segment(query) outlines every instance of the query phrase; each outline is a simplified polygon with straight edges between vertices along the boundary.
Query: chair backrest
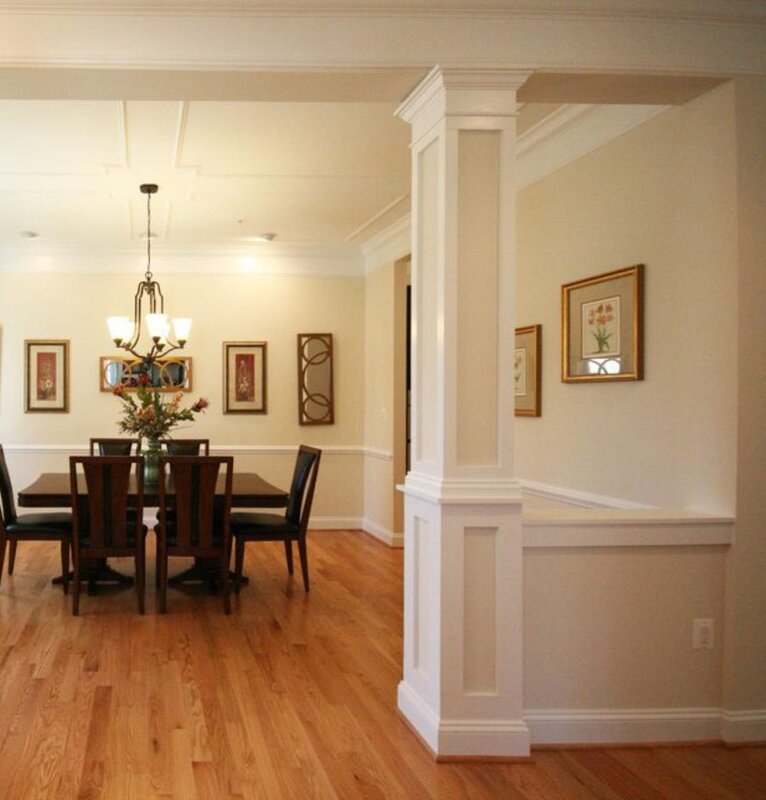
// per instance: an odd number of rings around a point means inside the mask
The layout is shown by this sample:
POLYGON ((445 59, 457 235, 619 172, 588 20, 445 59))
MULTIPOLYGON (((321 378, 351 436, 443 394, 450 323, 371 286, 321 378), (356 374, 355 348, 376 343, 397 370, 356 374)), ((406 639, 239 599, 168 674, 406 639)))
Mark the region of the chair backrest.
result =
POLYGON ((160 526, 166 525, 171 516, 175 535, 172 550, 186 550, 213 551, 221 549, 229 539, 233 468, 233 456, 161 456, 158 462, 161 475, 167 475, 167 480, 160 480, 160 526), (216 498, 216 489, 221 465, 226 467, 224 494, 216 498), (173 511, 172 516, 167 515, 169 510, 173 511))
POLYGON ((143 458, 138 456, 101 456, 79 457, 73 456, 69 458, 73 522, 73 545, 79 549, 105 554, 110 550, 123 551, 131 547, 142 534, 143 514, 143 458), (130 474, 135 467, 136 485, 135 501, 129 503, 130 474), (86 493, 81 493, 78 481, 78 465, 84 473, 86 493))
POLYGON ((288 522, 299 525, 302 532, 307 529, 313 499, 321 454, 321 450, 301 444, 298 451, 285 515, 288 522))
POLYGON ((90 455, 107 456, 131 456, 134 444, 135 445, 137 454, 140 448, 140 439, 111 438, 90 438, 90 455))
POLYGON ((9 472, 2 445, 0 445, 0 512, 4 525, 7 526, 15 521, 17 517, 14 496, 9 472))
POLYGON ((165 439, 161 441, 167 452, 168 456, 197 456, 201 455, 208 456, 210 449, 210 439, 165 439))

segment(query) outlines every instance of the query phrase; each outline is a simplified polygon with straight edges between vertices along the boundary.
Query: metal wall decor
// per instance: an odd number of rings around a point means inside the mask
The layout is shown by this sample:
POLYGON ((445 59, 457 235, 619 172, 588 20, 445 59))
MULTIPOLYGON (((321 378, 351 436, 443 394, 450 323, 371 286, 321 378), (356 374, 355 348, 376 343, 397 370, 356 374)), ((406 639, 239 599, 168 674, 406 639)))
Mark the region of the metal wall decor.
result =
POLYGON ((333 338, 331 333, 299 333, 297 337, 298 369, 298 392, 299 424, 304 425, 327 425, 334 424, 333 361, 333 338))
POLYGON ((156 359, 148 368, 143 359, 119 356, 106 356, 99 359, 99 372, 100 392, 112 392, 119 384, 128 390, 138 389, 140 376, 146 374, 149 379, 149 385, 162 391, 173 392, 179 391, 188 392, 192 391, 192 357, 181 356, 156 359))

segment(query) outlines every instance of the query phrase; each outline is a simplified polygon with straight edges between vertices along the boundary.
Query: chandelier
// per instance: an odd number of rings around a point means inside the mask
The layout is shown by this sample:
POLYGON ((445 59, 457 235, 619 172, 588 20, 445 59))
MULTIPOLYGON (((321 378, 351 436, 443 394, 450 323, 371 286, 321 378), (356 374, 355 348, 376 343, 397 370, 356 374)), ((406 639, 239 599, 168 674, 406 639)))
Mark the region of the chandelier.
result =
POLYGON ((151 269, 151 196, 159 191, 157 184, 140 184, 140 191, 147 196, 147 265, 144 279, 138 285, 134 300, 133 320, 123 316, 108 316, 107 323, 110 336, 116 345, 140 359, 144 370, 148 370, 159 357, 184 347, 188 339, 192 321, 190 318, 174 318, 172 322, 174 338, 171 338, 170 323, 164 311, 164 298, 159 283, 154 280, 151 269), (148 352, 142 354, 137 350, 142 332, 142 319, 146 312, 146 324, 152 344, 148 352))

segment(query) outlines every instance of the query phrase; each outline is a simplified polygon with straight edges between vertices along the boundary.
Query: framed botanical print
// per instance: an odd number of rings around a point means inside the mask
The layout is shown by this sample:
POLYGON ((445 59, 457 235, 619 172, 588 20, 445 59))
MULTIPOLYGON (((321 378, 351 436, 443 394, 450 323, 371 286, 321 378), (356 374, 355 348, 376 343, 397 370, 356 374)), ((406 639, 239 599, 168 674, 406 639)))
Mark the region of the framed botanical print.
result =
POLYGON ((267 342, 223 342, 224 374, 224 413, 267 413, 266 377, 267 373, 267 342))
POLYGON ((25 413, 54 412, 66 413, 69 409, 69 340, 25 340, 25 413))
POLYGON ((630 380, 641 380, 643 376, 643 265, 641 264, 562 285, 562 381, 567 382, 630 380))
POLYGON ((515 328, 514 372, 515 416, 541 416, 541 324, 515 328))

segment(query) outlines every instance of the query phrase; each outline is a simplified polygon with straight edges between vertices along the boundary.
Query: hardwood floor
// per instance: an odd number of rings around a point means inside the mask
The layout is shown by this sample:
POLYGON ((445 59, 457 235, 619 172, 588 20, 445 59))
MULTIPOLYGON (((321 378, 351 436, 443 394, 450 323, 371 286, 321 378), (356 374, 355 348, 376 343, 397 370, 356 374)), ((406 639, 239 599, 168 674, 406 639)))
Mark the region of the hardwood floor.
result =
POLYGON ((269 800, 421 799, 630 800, 755 800, 766 797, 766 748, 725 749, 721 747, 535 751, 533 764, 435 763, 395 711, 396 686, 401 674, 402 555, 357 532, 323 532, 310 535, 311 593, 305 596, 299 578, 287 580, 282 544, 249 545, 244 566, 253 581, 235 601, 231 618, 223 615, 219 598, 194 590, 169 590, 167 616, 156 615, 152 556, 148 561, 147 616, 139 616, 131 589, 82 597, 80 618, 72 618, 70 602, 49 580, 58 570, 58 545, 21 543, 14 576, 0 583, 0 799, 83 798, 112 800, 258 798, 269 800))

